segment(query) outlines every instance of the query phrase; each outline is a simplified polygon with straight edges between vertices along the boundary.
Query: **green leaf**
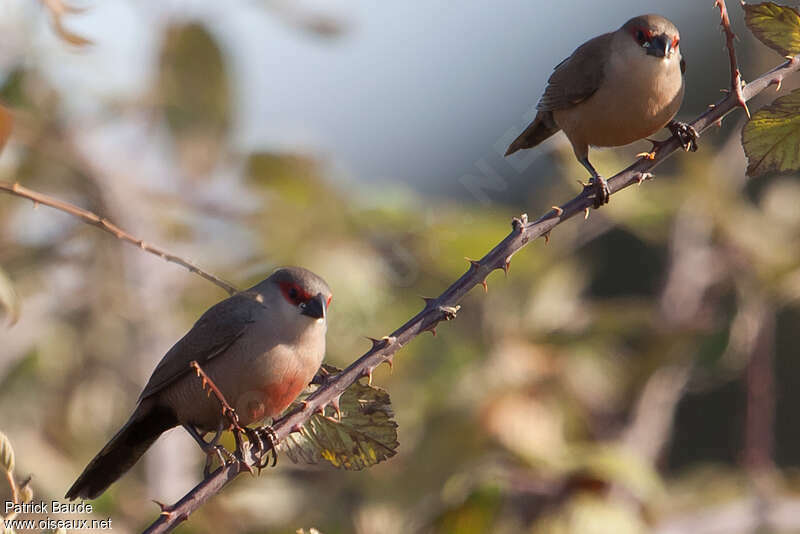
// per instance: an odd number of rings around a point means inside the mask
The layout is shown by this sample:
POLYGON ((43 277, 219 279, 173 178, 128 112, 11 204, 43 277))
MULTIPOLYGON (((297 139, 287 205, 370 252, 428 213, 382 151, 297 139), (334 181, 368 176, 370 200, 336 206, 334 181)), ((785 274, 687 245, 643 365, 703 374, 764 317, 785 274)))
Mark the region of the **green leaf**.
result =
MULTIPOLYGON (((395 455, 398 444, 396 431, 397 425, 394 420, 388 393, 381 389, 357 382, 343 393, 340 401, 341 421, 330 415, 315 415, 305 423, 300 432, 290 434, 279 446, 294 463, 303 462, 313 464, 325 460, 338 468, 348 470, 359 470, 369 467, 395 455)), ((337 373, 341 371, 328 365, 323 367, 330 373, 337 373)), ((330 407, 325 412, 333 411, 330 407)))
POLYGON ((759 110, 745 126, 742 132, 742 143, 748 159, 747 176, 756 176, 771 172, 790 172, 800 169, 800 90, 796 90, 788 95, 777 99, 771 104, 759 110))
POLYGON ((745 22, 754 35, 766 45, 785 56, 792 56, 800 54, 800 13, 794 8, 779 5, 772 2, 766 2, 758 4, 742 6, 745 11, 745 22))
POLYGON ((15 461, 13 448, 10 441, 4 433, 0 432, 0 469, 6 472, 11 473, 13 470, 15 461))
POLYGON ((0 312, 4 312, 12 326, 18 320, 19 314, 19 300, 13 286, 12 282, 2 269, 0 269, 0 312))
POLYGON ((176 141, 176 148, 181 162, 192 172, 204 174, 215 166, 230 126, 232 113, 231 92, 223 53, 211 33, 202 24, 175 24, 167 28, 160 56, 157 89, 158 98, 171 133, 176 141))

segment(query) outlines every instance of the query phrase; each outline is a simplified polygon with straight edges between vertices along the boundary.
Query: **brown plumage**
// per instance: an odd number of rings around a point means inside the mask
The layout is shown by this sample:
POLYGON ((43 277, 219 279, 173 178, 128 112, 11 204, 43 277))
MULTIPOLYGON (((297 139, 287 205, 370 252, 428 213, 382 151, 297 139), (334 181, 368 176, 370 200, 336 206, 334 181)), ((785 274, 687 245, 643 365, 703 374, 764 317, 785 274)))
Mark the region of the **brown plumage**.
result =
POLYGON ((607 185, 588 160, 588 146, 621 146, 649 136, 670 123, 681 105, 684 91, 683 73, 684 65, 679 48, 679 31, 670 21, 658 15, 643 15, 630 20, 615 32, 604 34, 587 41, 556 67, 537 106, 538 112, 534 120, 519 137, 512 142, 505 155, 509 155, 521 149, 533 147, 563 129, 573 147, 577 159, 588 169, 598 189, 596 206, 607 200, 607 185))
POLYGON ((242 425, 281 414, 310 381, 320 366, 325 350, 326 310, 330 302, 331 292, 324 280, 307 270, 295 266, 278 270, 262 282, 217 304, 204 313, 187 334, 170 349, 157 366, 141 394, 131 417, 89 464, 66 494, 66 498, 95 498, 133 466, 163 431, 182 424, 195 433, 216 431, 228 424, 215 397, 207 395, 190 366, 190 361, 197 361, 235 410, 242 425))

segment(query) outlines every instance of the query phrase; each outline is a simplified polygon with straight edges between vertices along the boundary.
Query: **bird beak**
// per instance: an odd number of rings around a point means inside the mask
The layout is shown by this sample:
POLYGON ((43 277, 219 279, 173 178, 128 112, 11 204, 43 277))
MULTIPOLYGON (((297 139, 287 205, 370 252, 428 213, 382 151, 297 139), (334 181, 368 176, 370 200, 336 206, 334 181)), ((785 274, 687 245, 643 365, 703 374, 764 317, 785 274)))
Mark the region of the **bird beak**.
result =
POLYGON ((659 57, 669 57, 672 50, 672 42, 665 34, 653 36, 649 43, 650 45, 646 49, 647 54, 659 57))
POLYGON ((301 304, 301 314, 317 319, 324 318, 326 311, 326 301, 323 295, 320 293, 313 297, 306 302, 301 304))

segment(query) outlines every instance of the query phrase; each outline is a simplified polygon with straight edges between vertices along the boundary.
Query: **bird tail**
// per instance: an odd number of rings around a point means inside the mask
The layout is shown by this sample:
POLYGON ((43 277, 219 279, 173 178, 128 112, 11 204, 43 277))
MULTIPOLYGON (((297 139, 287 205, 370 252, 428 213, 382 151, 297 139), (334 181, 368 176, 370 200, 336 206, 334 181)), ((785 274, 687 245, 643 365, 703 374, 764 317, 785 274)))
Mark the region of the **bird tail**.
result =
POLYGON ((173 412, 167 408, 150 406, 144 408, 141 403, 128 421, 88 465, 65 495, 66 499, 95 499, 134 465, 138 460, 163 432, 177 425, 178 421, 173 412))
POLYGON ((560 130, 554 119, 551 111, 539 111, 533 121, 520 136, 515 139, 508 148, 505 154, 507 156, 521 149, 532 148, 556 133, 560 130))

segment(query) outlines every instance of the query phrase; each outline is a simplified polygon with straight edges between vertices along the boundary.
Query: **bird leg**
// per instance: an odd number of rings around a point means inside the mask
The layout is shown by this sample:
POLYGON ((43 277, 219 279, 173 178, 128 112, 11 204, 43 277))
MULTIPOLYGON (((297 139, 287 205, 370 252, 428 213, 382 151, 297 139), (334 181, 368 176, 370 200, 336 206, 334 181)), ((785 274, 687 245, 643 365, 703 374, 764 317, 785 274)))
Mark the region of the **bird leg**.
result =
POLYGON ((670 121, 667 126, 668 128, 675 138, 677 138, 686 152, 690 151, 695 152, 698 148, 698 140, 700 135, 693 126, 687 123, 675 121, 670 121))
POLYGON ((596 209, 609 202, 610 196, 610 192, 607 181, 600 175, 588 160, 588 155, 578 159, 590 173, 592 175, 588 184, 584 184, 584 190, 589 189, 594 189, 594 206, 596 209))
POLYGON ((220 462, 221 467, 227 465, 226 458, 232 462, 237 460, 235 456, 223 446, 218 443, 224 428, 224 422, 221 421, 213 439, 208 443, 193 425, 185 424, 183 426, 190 436, 195 440, 206 455, 206 460, 204 468, 204 478, 209 476, 212 459, 215 455, 220 462))

